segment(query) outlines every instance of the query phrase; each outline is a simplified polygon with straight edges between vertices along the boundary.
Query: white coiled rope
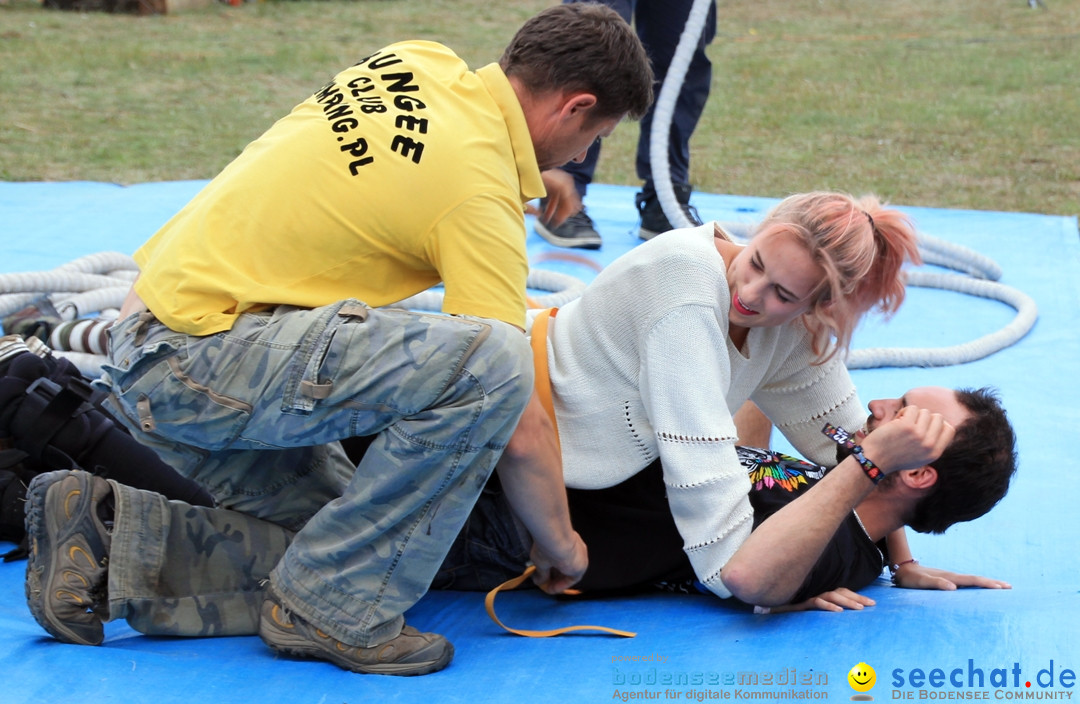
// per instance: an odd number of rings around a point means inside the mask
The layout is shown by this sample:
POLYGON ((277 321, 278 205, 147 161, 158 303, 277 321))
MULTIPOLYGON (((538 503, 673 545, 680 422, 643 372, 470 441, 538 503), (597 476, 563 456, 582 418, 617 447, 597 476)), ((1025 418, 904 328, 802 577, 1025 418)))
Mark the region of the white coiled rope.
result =
POLYGON ((962 344, 937 348, 867 348, 854 350, 848 355, 847 364, 849 369, 860 369, 884 367, 931 367, 956 365, 980 359, 1011 345, 1026 335, 1037 319, 1037 306, 1030 296, 1011 287, 990 281, 954 274, 920 271, 909 271, 907 285, 948 290, 1001 301, 1018 311, 1013 320, 997 331, 962 344))
POLYGON ((925 264, 933 264, 963 272, 978 278, 998 281, 1002 275, 1002 270, 993 260, 968 248, 925 234, 919 234, 919 251, 925 264))
POLYGON ((119 307, 139 270, 130 256, 115 252, 101 252, 84 256, 49 271, 20 272, 0 274, 0 318, 18 311, 46 295, 63 320, 72 320, 89 313, 119 307))

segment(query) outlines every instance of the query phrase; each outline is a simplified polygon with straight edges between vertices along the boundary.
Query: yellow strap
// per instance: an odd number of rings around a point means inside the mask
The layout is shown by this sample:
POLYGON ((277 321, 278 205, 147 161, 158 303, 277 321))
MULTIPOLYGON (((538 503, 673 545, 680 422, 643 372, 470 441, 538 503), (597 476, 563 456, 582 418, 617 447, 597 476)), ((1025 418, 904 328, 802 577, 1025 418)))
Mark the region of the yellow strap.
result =
MULTIPOLYGON (((511 590, 519 586, 535 572, 535 566, 530 565, 521 576, 511 579, 488 592, 485 598, 485 607, 490 618, 498 625, 509 632, 521 636, 539 638, 551 637, 582 630, 599 631, 617 636, 631 638, 636 636, 636 632, 623 631, 602 626, 586 625, 577 625, 547 630, 524 630, 511 628, 505 625, 497 616, 494 609, 494 601, 496 596, 500 591, 511 590)), ((573 590, 567 590, 566 594, 579 593, 573 590)))
POLYGON ((550 378, 548 368, 547 343, 549 322, 557 313, 558 308, 549 308, 540 312, 534 320, 531 330, 531 341, 534 365, 534 384, 538 398, 556 430, 556 438, 558 438, 557 427, 552 398, 550 378))

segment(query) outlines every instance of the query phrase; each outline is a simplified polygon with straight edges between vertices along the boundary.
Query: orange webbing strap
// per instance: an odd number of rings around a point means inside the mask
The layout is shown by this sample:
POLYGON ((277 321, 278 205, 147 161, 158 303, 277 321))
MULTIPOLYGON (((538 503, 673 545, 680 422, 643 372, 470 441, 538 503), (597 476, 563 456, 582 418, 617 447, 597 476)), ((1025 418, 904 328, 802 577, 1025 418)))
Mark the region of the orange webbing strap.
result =
MULTIPOLYGON (((490 618, 498 625, 509 632, 521 636, 539 638, 551 637, 582 630, 599 631, 613 635, 630 638, 636 636, 636 632, 623 631, 602 626, 586 625, 576 625, 547 630, 521 630, 508 627, 495 615, 494 604, 495 597, 500 591, 511 590, 519 586, 535 572, 535 565, 530 565, 521 576, 509 580, 490 591, 485 598, 485 607, 490 618)), ((569 589, 566 594, 578 593, 569 589)))
POLYGON ((547 343, 549 322, 557 313, 558 308, 549 308, 540 312, 534 320, 531 330, 531 342, 533 355, 535 378, 534 384, 537 395, 542 405, 556 430, 556 438, 558 438, 557 427, 552 398, 550 378, 548 368, 547 343))
POLYGON ((599 273, 603 269, 602 265, 590 258, 584 256, 563 251, 542 252, 531 260, 532 264, 554 261, 566 262, 580 265, 591 270, 595 273, 599 273))

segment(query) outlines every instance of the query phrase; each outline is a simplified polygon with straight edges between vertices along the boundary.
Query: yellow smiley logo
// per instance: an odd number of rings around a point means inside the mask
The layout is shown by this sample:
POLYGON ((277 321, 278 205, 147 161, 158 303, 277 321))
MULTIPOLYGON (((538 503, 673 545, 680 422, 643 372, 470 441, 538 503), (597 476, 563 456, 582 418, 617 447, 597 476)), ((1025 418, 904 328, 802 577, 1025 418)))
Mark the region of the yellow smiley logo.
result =
POLYGON ((873 668, 864 662, 860 662, 849 671, 848 676, 848 682, 853 689, 858 692, 866 692, 873 688, 876 682, 876 674, 873 668))

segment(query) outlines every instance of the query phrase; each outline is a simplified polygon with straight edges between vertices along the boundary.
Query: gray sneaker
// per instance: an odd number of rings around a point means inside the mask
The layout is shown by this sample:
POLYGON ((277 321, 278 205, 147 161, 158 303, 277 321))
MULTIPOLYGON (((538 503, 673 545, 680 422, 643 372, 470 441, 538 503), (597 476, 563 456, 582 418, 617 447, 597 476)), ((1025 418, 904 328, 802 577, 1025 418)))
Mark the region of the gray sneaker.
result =
POLYGON ((428 674, 443 669, 453 657, 454 647, 444 638, 436 634, 422 633, 406 625, 397 637, 383 644, 367 648, 348 645, 334 639, 289 611, 271 585, 263 604, 260 617, 259 634, 263 641, 273 649, 283 654, 327 660, 345 669, 359 673, 407 676, 428 674))
POLYGON ((106 593, 108 553, 112 537, 101 515, 111 499, 111 487, 105 479, 81 470, 62 470, 37 475, 27 489, 26 521, 29 550, 25 589, 28 606, 35 619, 51 635, 64 642, 87 645, 99 645, 104 637, 102 616, 107 617, 106 593))
MULTIPOLYGON (((535 230, 544 240, 556 246, 571 248, 592 249, 599 249, 602 245, 602 240, 591 218, 582 210, 569 217, 558 227, 554 227, 538 218, 535 223, 535 230)), ((543 199, 540 206, 543 211, 543 199)))

